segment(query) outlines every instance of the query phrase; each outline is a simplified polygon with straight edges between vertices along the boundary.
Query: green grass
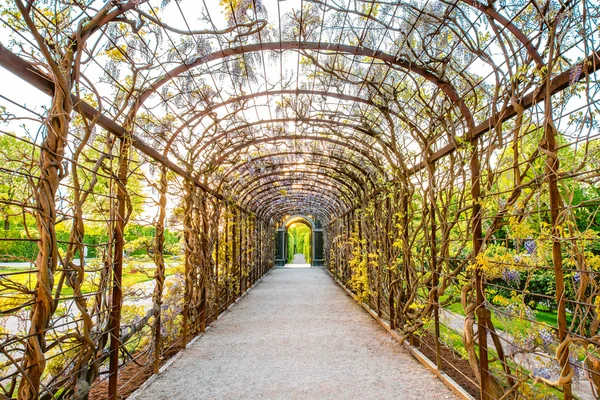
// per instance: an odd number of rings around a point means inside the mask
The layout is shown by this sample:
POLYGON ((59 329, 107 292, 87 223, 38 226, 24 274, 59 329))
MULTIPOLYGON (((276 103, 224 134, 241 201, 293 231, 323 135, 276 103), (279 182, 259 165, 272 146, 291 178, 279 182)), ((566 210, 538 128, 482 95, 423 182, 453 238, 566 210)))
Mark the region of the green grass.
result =
MULTIPOLYGON (((451 329, 440 324, 440 338, 445 345, 453 350, 464 359, 468 359, 468 355, 462 339, 462 335, 451 329)), ((534 389, 537 398, 544 399, 557 398, 561 398, 562 392, 554 388, 547 386, 542 383, 536 383, 531 379, 526 382, 534 389)), ((494 376, 501 377, 505 375, 502 364, 499 360, 498 355, 492 345, 488 349, 490 359, 497 360, 490 363, 490 370, 494 376)), ((525 369, 508 359, 507 363, 513 374, 526 375, 530 375, 530 371, 525 369)), ((430 324, 427 328, 433 335, 433 324, 430 324)), ((475 344, 476 351, 479 352, 479 346, 475 344)))
MULTIPOLYGON (((0 293, 14 293, 16 290, 12 287, 13 283, 25 286, 30 290, 34 289, 37 282, 35 272, 31 271, 27 268, 0 267, 0 293)), ((154 273, 154 263, 148 260, 143 262, 138 260, 127 264, 123 270, 122 283, 124 288, 152 280, 154 273)), ((99 275, 87 273, 86 278, 82 286, 82 294, 93 293, 97 288, 99 275)), ((64 283, 61 292, 61 297, 65 298, 73 296, 73 289, 64 283)), ((166 265, 165 276, 170 276, 178 272, 179 267, 166 265)), ((61 272, 57 272, 54 276, 55 278, 54 283, 56 286, 61 272)), ((1 303, 10 302, 10 298, 6 298, 1 303)), ((14 297, 21 297, 24 295, 18 295, 14 297)))
MULTIPOLYGON (((525 335, 532 328, 532 322, 514 317, 507 316, 507 318, 499 319, 497 315, 492 312, 492 322, 496 328, 509 332, 518 332, 525 335)), ((553 327, 557 327, 557 313, 552 311, 542 310, 534 310, 534 314, 537 322, 553 327)), ((464 310, 459 300, 451 303, 444 307, 445 309, 458 315, 465 316, 464 310)), ((443 303, 451 299, 452 293, 440 296, 440 303, 443 303)), ((572 317, 567 316, 568 323, 572 317)))

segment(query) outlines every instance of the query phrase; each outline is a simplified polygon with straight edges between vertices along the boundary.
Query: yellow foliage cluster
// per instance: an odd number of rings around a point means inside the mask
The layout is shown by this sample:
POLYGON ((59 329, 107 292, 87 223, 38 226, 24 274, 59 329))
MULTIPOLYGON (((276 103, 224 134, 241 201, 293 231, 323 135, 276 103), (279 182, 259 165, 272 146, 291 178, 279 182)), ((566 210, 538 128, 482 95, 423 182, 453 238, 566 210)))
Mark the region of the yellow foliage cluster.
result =
POLYGON ((593 270, 596 271, 600 271, 600 255, 596 255, 591 252, 586 252, 585 255, 587 265, 593 270))
POLYGON ((472 270, 479 268, 484 273, 487 278, 492 279, 501 278, 504 270, 508 269, 520 271, 525 269, 531 265, 533 261, 529 255, 516 253, 514 250, 508 249, 502 245, 493 244, 488 246, 485 250, 477 255, 474 263, 469 264, 468 268, 472 270))
POLYGON ((358 302, 364 302, 370 295, 368 276, 368 262, 369 256, 363 249, 365 242, 359 240, 357 231, 355 229, 350 237, 349 243, 352 247, 352 257, 349 261, 349 265, 352 275, 348 285, 356 295, 358 302))
POLYGON ((232 7, 234 9, 238 7, 240 0, 220 0, 220 6, 230 8, 228 7, 232 7))
POLYGON ((125 45, 122 45, 118 47, 111 47, 111 48, 104 51, 104 54, 109 57, 112 61, 118 61, 122 62, 126 61, 125 55, 127 50, 125 45))
POLYGON ((511 216, 509 219, 509 224, 511 232, 511 236, 516 239, 526 239, 534 235, 534 232, 532 228, 528 226, 528 225, 524 219, 519 220, 518 216, 511 216))

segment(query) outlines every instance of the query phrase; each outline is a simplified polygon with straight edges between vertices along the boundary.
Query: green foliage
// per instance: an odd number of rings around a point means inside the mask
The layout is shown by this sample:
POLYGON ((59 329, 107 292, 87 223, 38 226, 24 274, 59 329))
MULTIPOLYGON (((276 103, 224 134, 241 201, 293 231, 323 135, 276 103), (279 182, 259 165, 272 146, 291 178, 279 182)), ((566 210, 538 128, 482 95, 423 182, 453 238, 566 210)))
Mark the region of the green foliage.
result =
MULTIPOLYGON (((35 260, 38 249, 36 241, 27 239, 27 233, 22 225, 13 224, 13 230, 0 230, 0 239, 7 238, 18 240, 0 240, 0 262, 23 262, 35 260)), ((146 255, 148 247, 152 245, 156 231, 154 226, 128 225, 125 230, 126 246, 125 250, 128 255, 146 255)), ((104 231, 91 225, 85 229, 84 243, 87 247, 87 258, 99 257, 108 241, 108 234, 104 231)), ((175 254, 179 249, 180 233, 166 229, 165 234, 165 255, 175 254)), ((59 241, 59 249, 64 252, 70 237, 70 227, 64 224, 57 225, 57 237, 59 241)), ((33 226, 28 228, 31 234, 36 234, 33 226)))
POLYGON ((310 264, 311 262, 311 237, 310 232, 304 235, 303 248, 303 252, 306 262, 310 264))
POLYGON ((295 254, 304 254, 307 263, 310 263, 311 247, 311 231, 309 227, 302 223, 293 223, 288 229, 288 262, 291 262, 295 254))

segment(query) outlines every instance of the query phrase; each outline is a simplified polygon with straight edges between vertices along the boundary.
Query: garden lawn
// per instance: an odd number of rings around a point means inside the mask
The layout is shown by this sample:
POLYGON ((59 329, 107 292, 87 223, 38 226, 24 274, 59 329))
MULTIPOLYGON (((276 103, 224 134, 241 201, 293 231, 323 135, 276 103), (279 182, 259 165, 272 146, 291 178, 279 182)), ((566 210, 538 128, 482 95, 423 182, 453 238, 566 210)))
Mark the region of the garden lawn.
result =
MULTIPOLYGON (((9 299, 10 294, 20 292, 19 287, 29 290, 33 290, 37 282, 35 271, 23 268, 4 267, 0 267, 0 293, 2 293, 2 302, 9 299)), ((154 279, 154 264, 151 262, 136 262, 135 265, 127 265, 123 271, 122 281, 123 287, 128 287, 154 279)), ((86 272, 86 278, 82 286, 82 293, 85 294, 94 292, 98 285, 99 273, 95 272, 86 272)), ((65 284, 64 284, 61 291, 61 297, 68 297, 73 296, 73 289, 65 284)), ((169 276, 174 274, 179 271, 179 267, 175 265, 166 267, 165 276, 169 276)), ((55 286, 59 278, 61 271, 55 272, 55 286)))

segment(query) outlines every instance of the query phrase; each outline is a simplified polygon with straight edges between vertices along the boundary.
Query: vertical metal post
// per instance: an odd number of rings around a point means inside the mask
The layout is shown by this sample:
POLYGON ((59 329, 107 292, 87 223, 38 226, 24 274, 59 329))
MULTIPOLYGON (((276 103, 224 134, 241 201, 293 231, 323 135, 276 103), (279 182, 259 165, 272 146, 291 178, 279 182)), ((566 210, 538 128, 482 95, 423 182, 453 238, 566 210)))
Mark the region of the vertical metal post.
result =
MULTIPOLYGON (((387 249, 386 260, 387 264, 388 290, 388 308, 390 328, 393 330, 397 328, 396 323, 395 309, 394 302, 394 292, 393 288, 392 283, 395 277, 395 273, 393 272, 392 267, 393 262, 390 258, 391 251, 388 244, 387 249)), ((390 196, 386 196, 386 210, 391 211, 391 201, 390 196)), ((389 222, 387 226, 393 226, 393 220, 394 220, 392 215, 388 215, 389 222)), ((389 242, 389 236, 390 232, 386 231, 387 236, 386 239, 386 243, 390 243, 389 242)), ((396 195, 396 185, 393 186, 394 194, 394 199, 396 195)))
POLYGON ((155 280, 156 278, 156 285, 154 293, 154 301, 158 306, 158 310, 156 310, 154 329, 154 350, 153 371, 156 375, 159 370, 161 347, 161 335, 162 313, 161 309, 165 275, 165 267, 163 255, 164 245, 164 237, 167 199, 166 195, 167 191, 167 167, 163 165, 161 169, 160 181, 159 214, 156 227, 155 252, 154 257, 156 265, 155 280))
POLYGON ((226 203, 226 209, 225 232, 225 262, 226 284, 226 294, 225 309, 229 306, 230 296, 230 289, 231 267, 231 262, 230 255, 231 243, 230 226, 229 222, 231 217, 230 214, 230 207, 228 203, 226 203))
MULTIPOLYGON (((485 298, 483 273, 478 266, 475 271, 477 314, 478 340, 479 342, 479 357, 481 381, 480 390, 482 400, 487 400, 491 398, 490 392, 489 362, 488 357, 487 334, 487 320, 488 314, 485 309, 485 298)), ((472 150, 470 162, 472 206, 472 233, 473 257, 474 261, 481 250, 482 244, 481 201, 480 175, 479 144, 477 138, 471 141, 472 150)))
POLYGON ((251 255, 251 271, 249 279, 249 287, 251 287, 255 280, 256 272, 257 268, 256 257, 256 222, 253 217, 251 221, 251 226, 249 231, 250 235, 251 255))
MULTIPOLYGON (((557 180, 560 163, 557 153, 557 145, 555 131, 554 127, 550 123, 546 122, 545 127, 545 138, 539 146, 546 149, 546 172, 548 179, 550 207, 550 211, 552 226, 552 257, 555 275, 556 289, 558 333, 560 342, 563 343, 568 339, 568 329, 566 315, 566 302, 561 243, 560 238, 562 235, 560 227, 560 213, 562 209, 562 198, 558 188, 557 180)), ((563 377, 568 375, 571 369, 569 362, 569 348, 568 343, 558 355, 558 360, 561 367, 561 376, 563 377)), ((572 400, 572 383, 570 379, 563 387, 564 400, 572 400)), ((548 105, 552 100, 546 100, 547 105, 546 110, 547 115, 552 115, 548 105)))
POLYGON ((439 284, 439 272, 437 260, 437 236, 436 214, 436 205, 435 180, 434 178, 435 168, 434 164, 428 162, 429 187, 430 199, 430 220, 431 224, 430 241, 431 266, 432 276, 432 284, 434 307, 435 341, 436 339, 436 365, 438 370, 441 370, 441 358, 440 335, 439 306, 438 286, 439 284))
POLYGON ((258 230, 257 241, 258 239, 257 251, 258 275, 258 279, 263 276, 263 268, 262 257, 263 253, 262 248, 262 230, 263 226, 262 221, 258 224, 257 228, 258 230))
POLYGON ((238 214, 238 278, 239 292, 239 296, 241 296, 243 292, 243 260, 243 227, 244 225, 243 220, 244 216, 240 209, 240 211, 238 214))
POLYGON ((220 257, 219 258, 220 249, 219 247, 220 243, 219 222, 217 218, 217 226, 215 227, 216 231, 216 240, 215 247, 216 245, 215 258, 215 279, 216 283, 215 294, 215 301, 216 305, 215 318, 219 316, 221 304, 220 292, 219 283, 219 265, 220 257))
POLYGON ((111 306, 109 330, 110 334, 109 361, 109 371, 108 400, 116 400, 118 393, 118 380, 119 352, 121 344, 120 335, 120 327, 122 300, 122 270, 123 266, 124 234, 126 211, 126 187, 127 181, 130 140, 128 136, 124 135, 120 140, 119 165, 117 183, 117 201, 114 234, 115 248, 113 268, 112 291, 112 302, 111 306))
POLYGON ((351 234, 351 230, 350 223, 354 210, 352 213, 348 213, 345 218, 345 235, 344 242, 345 240, 344 250, 344 254, 343 267, 346 272, 347 279, 350 279, 350 273, 349 264, 350 256, 349 258, 350 249, 348 245, 351 234))
MULTIPOLYGON (((387 258, 381 256, 381 251, 377 251, 378 256, 376 260, 376 289, 377 293, 376 304, 376 309, 378 317, 381 317, 381 297, 383 289, 382 288, 382 272, 381 274, 382 262, 387 258)), ((380 241, 381 237, 377 237, 378 245, 383 247, 385 253, 385 246, 384 242, 387 242, 387 237, 383 240, 380 241)), ((375 232, 380 232, 376 226, 375 232)), ((380 224, 384 223, 380 220, 380 224)), ((381 225, 378 227, 381 228, 381 225)), ((366 264, 369 265, 370 263, 366 264)), ((376 202, 376 200, 373 201, 376 202)))
MULTIPOLYGON (((238 241, 239 219, 238 210, 234 207, 232 211, 232 267, 237 264, 237 268, 232 268, 233 272, 237 274, 239 279, 239 275, 238 268, 239 270, 238 249, 238 241)), ((235 298, 241 294, 240 287, 240 283, 238 280, 238 287, 237 294, 234 294, 235 298)))

